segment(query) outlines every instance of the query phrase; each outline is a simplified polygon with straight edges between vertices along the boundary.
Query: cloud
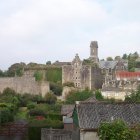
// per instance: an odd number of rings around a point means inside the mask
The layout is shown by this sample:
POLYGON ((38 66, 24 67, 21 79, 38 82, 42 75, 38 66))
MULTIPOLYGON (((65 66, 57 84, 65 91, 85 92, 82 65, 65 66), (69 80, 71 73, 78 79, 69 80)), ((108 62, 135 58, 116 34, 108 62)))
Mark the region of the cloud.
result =
POLYGON ((99 43, 99 54, 101 58, 111 55, 111 56, 122 54, 125 50, 126 52, 133 51, 138 51, 140 43, 138 37, 140 34, 139 24, 140 22, 139 15, 140 11, 138 6, 139 4, 139 0, 132 1, 128 0, 120 1, 122 0, 111 0, 107 2, 100 0, 43 0, 8 0, 8 2, 0 1, 0 50, 1 48, 0 57, 0 68, 5 69, 11 64, 17 62, 23 61, 28 62, 32 61, 40 63, 45 63, 45 61, 49 60, 53 61, 57 60, 64 61, 71 61, 76 53, 79 53, 82 59, 89 57, 89 44, 91 40, 97 40, 99 43))

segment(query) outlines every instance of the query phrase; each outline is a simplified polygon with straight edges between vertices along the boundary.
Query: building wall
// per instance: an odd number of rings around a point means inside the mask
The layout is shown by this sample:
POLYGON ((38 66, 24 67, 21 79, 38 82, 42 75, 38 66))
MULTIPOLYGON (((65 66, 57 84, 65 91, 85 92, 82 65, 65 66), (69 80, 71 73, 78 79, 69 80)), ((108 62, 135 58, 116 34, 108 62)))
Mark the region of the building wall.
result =
POLYGON ((97 132, 90 132, 84 131, 80 131, 80 140, 99 140, 99 138, 97 134, 97 132))
POLYGON ((16 92, 21 94, 28 93, 36 95, 40 94, 44 95, 45 93, 49 92, 49 83, 47 82, 40 83, 36 82, 34 77, 13 77, 9 78, 0 78, 0 92, 3 92, 4 89, 8 87, 16 91, 16 92))
POLYGON ((102 96, 103 94, 104 98, 112 99, 121 100, 125 100, 126 92, 124 91, 102 91, 102 96))

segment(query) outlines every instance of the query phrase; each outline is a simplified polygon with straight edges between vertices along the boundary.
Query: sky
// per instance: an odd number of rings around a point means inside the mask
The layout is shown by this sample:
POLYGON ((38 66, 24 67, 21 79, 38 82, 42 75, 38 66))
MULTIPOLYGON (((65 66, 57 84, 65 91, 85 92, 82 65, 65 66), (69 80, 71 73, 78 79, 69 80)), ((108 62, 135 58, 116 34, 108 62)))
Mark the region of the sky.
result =
POLYGON ((100 60, 109 56, 114 57, 119 55, 121 56, 125 53, 131 53, 136 52, 140 53, 140 0, 0 0, 0 69, 5 70, 11 65, 15 63, 24 62, 26 63, 33 62, 44 64, 48 61, 55 62, 56 60, 63 61, 72 61, 76 53, 78 53, 81 59, 88 58, 90 54, 89 46, 91 41, 98 41, 99 53, 100 60))

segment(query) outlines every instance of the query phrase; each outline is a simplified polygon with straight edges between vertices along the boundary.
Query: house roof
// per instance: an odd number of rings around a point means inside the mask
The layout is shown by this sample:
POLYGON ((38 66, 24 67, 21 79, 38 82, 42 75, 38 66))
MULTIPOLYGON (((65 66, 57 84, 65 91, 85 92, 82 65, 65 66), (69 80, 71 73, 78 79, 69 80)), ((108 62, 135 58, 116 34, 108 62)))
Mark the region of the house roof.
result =
POLYGON ((114 103, 114 104, 103 102, 96 102, 92 103, 81 103, 76 107, 78 116, 79 124, 80 129, 95 129, 99 128, 100 124, 103 122, 111 122, 112 120, 121 119, 127 123, 128 125, 137 124, 135 123, 140 123, 140 104, 124 103, 114 103))
POLYGON ((73 112, 75 105, 63 105, 61 109, 61 115, 67 115, 73 113, 73 112))
POLYGON ((105 68, 106 69, 110 69, 108 68, 114 69, 116 65, 118 62, 119 61, 101 61, 99 62, 99 66, 101 69, 105 68))
POLYGON ((127 72, 121 71, 123 72, 117 72, 116 74, 116 78, 122 78, 120 79, 126 78, 135 79, 140 78, 140 72, 127 72))

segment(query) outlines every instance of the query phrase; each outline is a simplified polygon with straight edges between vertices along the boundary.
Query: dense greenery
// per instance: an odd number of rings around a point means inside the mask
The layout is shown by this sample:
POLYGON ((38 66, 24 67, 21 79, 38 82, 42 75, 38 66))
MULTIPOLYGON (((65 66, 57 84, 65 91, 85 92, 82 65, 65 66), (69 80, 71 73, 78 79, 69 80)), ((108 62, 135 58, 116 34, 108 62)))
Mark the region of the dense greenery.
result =
POLYGON ((58 96, 62 95, 62 92, 63 88, 61 84, 52 83, 51 81, 50 85, 50 89, 54 94, 58 96))
POLYGON ((60 84, 62 81, 62 68, 54 67, 48 67, 47 69, 46 76, 46 80, 51 82, 58 83, 60 84))
POLYGON ((130 129, 124 122, 120 120, 117 120, 109 123, 107 122, 102 123, 99 128, 99 134, 100 140, 136 140, 136 136, 137 136, 134 130, 130 129))
POLYGON ((125 97, 125 101, 130 102, 139 102, 140 104, 140 86, 138 86, 137 90, 132 92, 131 94, 125 97))
POLYGON ((29 140, 41 140, 41 128, 48 128, 59 129, 63 129, 63 125, 62 121, 56 120, 44 119, 46 120, 32 120, 29 124, 28 135, 29 133, 29 140))
POLYGON ((57 97, 52 93, 47 93, 45 96, 45 101, 49 104, 55 104, 57 100, 57 97))
POLYGON ((77 101, 83 101, 87 99, 92 96, 93 96, 93 95, 92 91, 86 90, 82 91, 73 91, 70 93, 69 94, 66 98, 66 103, 70 104, 74 104, 76 100, 77 101))

